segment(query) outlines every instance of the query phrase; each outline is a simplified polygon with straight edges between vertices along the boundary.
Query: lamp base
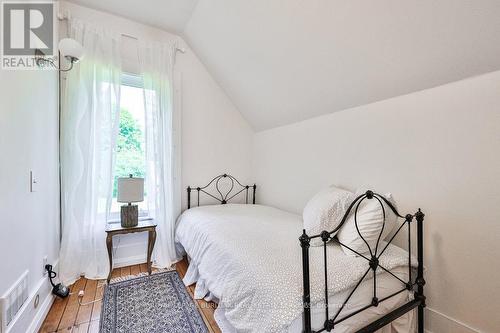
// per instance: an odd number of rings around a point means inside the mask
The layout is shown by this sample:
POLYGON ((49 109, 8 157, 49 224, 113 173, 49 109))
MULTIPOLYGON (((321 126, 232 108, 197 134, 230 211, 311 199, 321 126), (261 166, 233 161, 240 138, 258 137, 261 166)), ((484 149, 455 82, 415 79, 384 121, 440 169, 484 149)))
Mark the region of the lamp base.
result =
POLYGON ((136 205, 124 205, 122 206, 121 207, 121 226, 125 228, 132 227, 134 227, 138 225, 138 206, 136 205))

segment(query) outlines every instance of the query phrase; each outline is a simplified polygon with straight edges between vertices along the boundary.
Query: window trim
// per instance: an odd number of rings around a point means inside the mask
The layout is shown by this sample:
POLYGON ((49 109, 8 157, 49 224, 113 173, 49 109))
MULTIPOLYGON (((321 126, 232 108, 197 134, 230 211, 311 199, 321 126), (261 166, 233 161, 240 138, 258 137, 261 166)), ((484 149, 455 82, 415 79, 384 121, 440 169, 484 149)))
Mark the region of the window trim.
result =
MULTIPOLYGON (((142 76, 137 74, 126 72, 122 72, 120 81, 120 85, 123 86, 133 87, 135 88, 144 89, 144 85, 142 76)), ((107 224, 114 224, 121 223, 120 211, 116 212, 117 211, 109 211, 108 213, 109 215, 107 220, 107 224)), ((138 220, 141 221, 153 220, 153 218, 149 216, 149 210, 139 210, 139 215, 138 220), (146 213, 142 216, 141 213, 146 213)))
POLYGON ((121 77, 121 85, 143 89, 144 89, 144 84, 142 76, 140 75, 135 74, 126 72, 122 72, 121 77))

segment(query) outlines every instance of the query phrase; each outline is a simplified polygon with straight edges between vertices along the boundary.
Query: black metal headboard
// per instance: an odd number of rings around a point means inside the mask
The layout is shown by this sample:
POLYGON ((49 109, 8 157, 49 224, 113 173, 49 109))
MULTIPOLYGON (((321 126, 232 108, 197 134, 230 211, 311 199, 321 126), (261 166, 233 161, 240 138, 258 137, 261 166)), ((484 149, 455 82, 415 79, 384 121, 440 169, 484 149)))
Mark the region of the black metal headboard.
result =
POLYGON ((249 191, 251 187, 253 189, 252 194, 252 204, 255 204, 256 194, 256 184, 250 185, 244 185, 239 182, 236 178, 228 174, 223 174, 213 178, 208 184, 202 187, 194 187, 188 186, 187 189, 188 200, 187 201, 188 209, 192 208, 191 207, 191 191, 197 191, 197 206, 201 205, 200 204, 200 192, 201 192, 216 200, 222 204, 226 204, 227 203, 241 193, 245 191, 245 203, 248 204, 249 202, 249 191), (221 180, 227 180, 230 182, 230 186, 228 190, 221 190, 220 185, 221 180), (208 192, 211 185, 213 188, 212 193, 208 192))

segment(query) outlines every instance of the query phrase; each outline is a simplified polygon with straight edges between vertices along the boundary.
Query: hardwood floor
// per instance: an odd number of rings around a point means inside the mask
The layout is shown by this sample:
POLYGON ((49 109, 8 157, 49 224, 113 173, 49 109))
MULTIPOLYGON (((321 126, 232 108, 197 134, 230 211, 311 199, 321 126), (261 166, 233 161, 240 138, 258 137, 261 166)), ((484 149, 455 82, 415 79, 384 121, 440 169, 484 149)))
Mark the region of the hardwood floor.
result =
MULTIPOLYGON (((86 303, 96 300, 100 300, 103 294, 105 280, 89 280, 85 278, 81 278, 70 287, 72 295, 64 299, 57 298, 54 302, 39 332, 46 333, 61 332, 84 333, 98 333, 101 308, 101 301, 89 304, 86 303), (80 302, 78 300, 78 292, 84 289, 84 295, 80 302)), ((214 319, 214 311, 216 307, 215 303, 202 300, 196 300, 195 302, 210 333, 221 333, 214 319)), ((147 272, 147 268, 146 264, 142 264, 114 269, 112 273, 112 278, 138 274, 142 272, 147 272)), ((186 272, 188 264, 186 259, 176 264, 176 269, 182 279, 186 272)), ((194 286, 186 288, 193 298, 194 286)))

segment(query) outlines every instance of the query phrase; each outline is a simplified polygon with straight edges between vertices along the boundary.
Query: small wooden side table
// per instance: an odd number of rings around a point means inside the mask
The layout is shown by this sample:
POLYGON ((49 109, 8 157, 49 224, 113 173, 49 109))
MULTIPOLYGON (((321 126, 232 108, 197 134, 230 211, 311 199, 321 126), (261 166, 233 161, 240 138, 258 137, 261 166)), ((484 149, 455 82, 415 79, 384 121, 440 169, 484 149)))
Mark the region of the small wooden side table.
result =
POLYGON ((110 268, 108 277, 107 282, 109 283, 111 278, 113 266, 112 261, 112 237, 116 235, 123 234, 135 233, 140 232, 148 232, 147 262, 148 272, 151 276, 151 268, 152 264, 151 259, 152 252, 155 244, 156 238, 156 224, 146 220, 147 221, 139 221, 138 225, 134 227, 128 227, 130 228, 123 227, 119 224, 108 224, 106 230, 107 236, 106 241, 110 268))

